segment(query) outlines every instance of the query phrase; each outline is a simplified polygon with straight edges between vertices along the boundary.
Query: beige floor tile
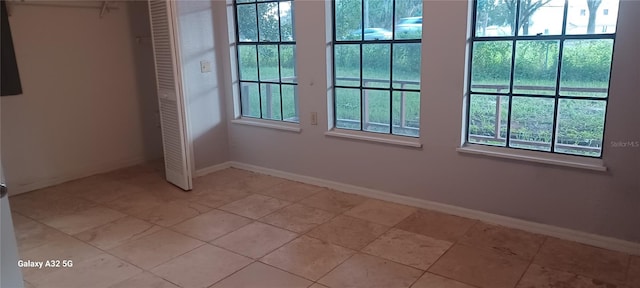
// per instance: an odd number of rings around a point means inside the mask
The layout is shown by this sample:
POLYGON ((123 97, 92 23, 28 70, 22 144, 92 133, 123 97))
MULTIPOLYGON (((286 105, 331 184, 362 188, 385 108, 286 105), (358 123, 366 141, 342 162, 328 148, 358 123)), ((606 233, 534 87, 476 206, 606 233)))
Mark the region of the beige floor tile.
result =
POLYGON ((180 200, 185 200, 190 198, 195 195, 189 191, 185 191, 170 183, 165 181, 158 183, 140 186, 139 187, 143 189, 145 193, 147 193, 165 202, 170 202, 180 200))
POLYGON ((179 288, 179 287, 151 273, 147 272, 143 272, 135 276, 111 286, 108 288, 141 288, 145 287, 154 288, 179 288))
POLYGON ((106 203, 114 200, 120 197, 127 195, 141 193, 144 191, 140 188, 130 184, 118 181, 112 180, 104 180, 106 181, 101 181, 92 185, 86 189, 74 193, 74 196, 90 201, 98 203, 106 203))
POLYGON ((630 288, 640 288, 640 256, 632 256, 631 258, 630 265, 628 273, 627 283, 630 288))
POLYGON ((14 201, 24 201, 21 199, 32 201, 54 201, 70 197, 74 195, 69 189, 64 189, 66 183, 61 185, 52 186, 28 192, 13 196, 10 197, 10 202, 13 204, 14 201))
POLYGON ((319 283, 334 288, 349 287, 358 288, 356 287, 371 288, 386 288, 393 287, 395 288, 408 287, 423 273, 420 270, 399 264, 373 256, 362 254, 356 254, 318 281, 319 283))
POLYGON ((24 284, 24 288, 35 288, 35 286, 34 286, 28 282, 26 281, 24 281, 23 284, 24 284))
POLYGON ((227 278, 219 282, 210 288, 255 288, 259 287, 268 288, 307 288, 312 282, 264 264, 257 262, 255 262, 227 278))
MULTIPOLYGON (((71 260, 75 265, 94 256, 103 253, 103 252, 85 243, 66 235, 65 236, 24 252, 20 254, 20 259, 24 261, 71 260)), ((24 280, 29 281, 31 284, 40 283, 40 279, 49 275, 57 271, 62 268, 43 268, 42 269, 34 268, 22 268, 24 280)))
POLYGON ((81 262, 74 262, 72 268, 59 268, 54 272, 32 283, 38 287, 49 287, 82 288, 89 287, 96 288, 107 287, 140 273, 142 270, 119 259, 108 254, 100 254, 91 258, 81 262))
POLYGON ((583 288, 615 288, 616 286, 611 284, 570 273, 539 266, 540 265, 532 264, 518 284, 516 288, 551 288, 560 287, 583 288))
POLYGON ((212 186, 221 183, 225 183, 235 181, 250 174, 250 172, 243 170, 232 168, 222 170, 218 171, 202 176, 193 179, 194 189, 193 191, 196 192, 199 188, 212 186))
POLYGON ((222 247, 243 255, 256 259, 261 257, 274 250, 297 237, 298 234, 258 222, 254 222, 226 235, 219 238, 210 243, 222 247))
POLYGON ((250 264, 252 260, 248 258, 208 244, 206 244, 198 248, 174 259, 151 270, 151 272, 180 286, 185 288, 196 287, 207 287, 250 264))
POLYGON ((533 262, 542 266, 585 276, 614 284, 621 284, 625 282, 627 267, 628 269, 629 255, 604 249, 550 237, 545 242, 533 262))
POLYGON ((19 251, 22 252, 66 237, 66 234, 16 213, 12 213, 12 218, 14 226, 16 239, 19 251))
POLYGON ((213 210, 211 211, 178 224, 172 227, 171 229, 203 241, 210 241, 234 231, 252 222, 252 220, 244 217, 218 210, 213 210))
POLYGON ((388 226, 392 226, 398 223, 416 211, 416 208, 378 200, 370 199, 344 213, 346 215, 376 223, 388 226))
POLYGON ((299 204, 294 204, 279 210, 260 219, 260 221, 298 233, 303 233, 333 218, 335 214, 319 209, 299 204))
POLYGON ((109 250, 110 253, 144 269, 149 269, 167 261, 177 256, 192 250, 205 243, 169 230, 164 229, 141 238, 126 243, 109 250))
POLYGON ((342 213, 364 202, 366 198, 361 196, 339 192, 337 191, 326 189, 324 189, 311 196, 303 200, 299 203, 309 206, 317 208, 338 214, 338 213, 342 213))
POLYGON ((513 255, 521 257, 526 260, 531 260, 537 253, 544 241, 545 237, 541 235, 519 230, 477 222, 458 242, 478 248, 492 249, 509 255, 513 255))
POLYGON ((396 225, 397 228, 407 231, 425 235, 434 238, 454 242, 464 235, 475 222, 475 220, 428 210, 419 210, 396 225))
POLYGON ((135 240, 159 231, 163 228, 130 216, 126 216, 108 224, 76 234, 75 237, 81 240, 91 244, 101 249, 107 250, 125 243, 126 242, 135 240))
POLYGON ((184 200, 178 200, 162 204, 149 209, 135 212, 132 215, 141 219, 155 224, 160 226, 167 227, 172 226, 188 219, 198 216, 211 210, 211 207, 184 200))
POLYGON ((449 249, 452 243, 447 241, 434 239, 423 235, 396 229, 392 229, 381 236, 362 250, 364 252, 423 270, 428 268, 449 249))
POLYGON ((239 179, 210 182, 205 184, 200 183, 200 185, 195 187, 193 191, 196 195, 212 193, 221 192, 231 192, 237 194, 243 193, 246 194, 253 194, 252 190, 248 186, 244 180, 239 178, 239 179))
POLYGON ((314 283, 313 285, 308 288, 328 288, 328 287, 318 283, 314 283))
POLYGON ((427 272, 417 281, 410 288, 474 288, 474 287, 457 281, 446 278, 427 272))
POLYGON ((194 196, 189 199, 189 201, 208 206, 212 208, 217 208, 224 205, 244 198, 252 194, 251 193, 243 190, 235 189, 202 189, 199 191, 194 191, 194 196))
POLYGON ((347 216, 340 215, 330 221, 319 226, 307 233, 306 235, 345 247, 356 250, 360 250, 373 241, 389 229, 389 227, 359 219, 347 216))
POLYGON ((165 203, 167 202, 146 192, 144 193, 139 193, 127 195, 118 198, 112 201, 108 202, 103 205, 110 208, 130 215, 142 211, 147 210, 165 203))
POLYGON ((126 167, 121 169, 101 174, 99 175, 108 179, 124 181, 133 178, 143 175, 152 174, 157 174, 162 181, 167 181, 161 178, 164 172, 164 163, 163 159, 158 159, 143 164, 126 167))
POLYGON ((496 251, 474 248, 457 244, 451 248, 434 264, 429 268, 429 272, 462 282, 467 283, 483 288, 510 288, 514 287, 527 268, 529 263, 518 257, 510 256, 505 255, 496 251))
POLYGON ((250 173, 243 177, 238 178, 240 182, 244 184, 248 188, 250 192, 255 193, 259 192, 281 183, 285 181, 284 179, 258 173, 250 173))
POLYGON ((93 207, 86 210, 71 214, 62 215, 56 216, 42 220, 43 223, 68 234, 74 234, 100 226, 126 216, 125 214, 105 207, 93 207))
POLYGON ((198 184, 203 184, 214 190, 234 190, 254 193, 269 188, 285 181, 286 180, 262 174, 245 171, 241 172, 228 172, 232 174, 235 173, 236 175, 222 181, 215 181, 213 178, 200 180, 198 184))
POLYGON ((158 171, 160 172, 139 173, 132 175, 125 176, 118 180, 127 184, 140 187, 144 186, 151 185, 166 181, 164 171, 158 171))
POLYGON ((323 189, 322 187, 291 181, 284 181, 284 182, 258 192, 261 194, 272 197, 291 202, 296 202, 305 198, 306 198, 323 189))
POLYGON ((38 220, 46 219, 60 215, 72 214, 96 206, 95 203, 75 197, 68 197, 61 199, 51 200, 43 198, 29 197, 28 192, 27 195, 20 195, 17 197, 12 197, 11 202, 11 210, 33 219, 38 220))
POLYGON ((294 240, 282 247, 262 258, 260 261, 314 281, 318 279, 330 271, 355 253, 355 251, 335 245, 313 238, 303 236, 294 240))
POLYGON ((257 194, 254 194, 247 197, 220 207, 219 209, 253 219, 258 219, 290 204, 290 202, 284 201, 279 199, 257 194))

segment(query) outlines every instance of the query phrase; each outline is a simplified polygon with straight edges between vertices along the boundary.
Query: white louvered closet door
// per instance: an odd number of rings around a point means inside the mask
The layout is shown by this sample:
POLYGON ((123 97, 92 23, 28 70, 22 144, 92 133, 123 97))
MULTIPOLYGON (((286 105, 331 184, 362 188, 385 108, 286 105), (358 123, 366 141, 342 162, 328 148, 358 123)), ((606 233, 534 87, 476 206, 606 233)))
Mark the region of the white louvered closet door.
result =
POLYGON ((167 181, 185 190, 192 190, 192 184, 190 158, 185 116, 184 101, 182 92, 180 70, 177 50, 175 14, 176 16, 175 2, 168 0, 150 0, 149 4, 153 45, 155 61, 157 86, 164 153, 165 170, 167 181))

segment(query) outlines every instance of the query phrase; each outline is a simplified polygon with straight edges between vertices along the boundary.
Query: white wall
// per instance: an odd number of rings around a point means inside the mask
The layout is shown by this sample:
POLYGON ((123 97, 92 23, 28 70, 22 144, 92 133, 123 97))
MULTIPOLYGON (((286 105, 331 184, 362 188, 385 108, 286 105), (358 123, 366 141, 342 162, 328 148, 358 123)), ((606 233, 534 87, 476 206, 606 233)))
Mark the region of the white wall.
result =
POLYGON ((151 45, 148 39, 149 33, 145 1, 118 2, 119 9, 99 19, 99 10, 34 6, 13 6, 10 22, 24 95, 1 98, 2 160, 12 193, 22 192, 99 172, 118 168, 161 156, 161 143, 155 114, 157 110, 151 45), (143 37, 139 44, 136 40, 136 36, 143 37))
POLYGON ((189 130, 192 143, 195 171, 225 162, 229 160, 227 131, 224 99, 219 93, 217 61, 216 56, 216 47, 214 43, 215 34, 213 30, 213 18, 212 1, 179 1, 178 6, 178 20, 180 44, 180 59, 182 63, 183 82, 186 101, 186 105, 189 130), (210 62, 212 72, 201 73, 200 63, 202 60, 210 62))
MULTIPOLYGON (((330 60, 325 55, 326 39, 320 35, 326 35, 324 1, 300 0, 296 2, 296 23, 301 121, 301 134, 228 123, 231 160, 414 197, 567 228, 640 242, 640 148, 614 148, 608 145, 604 148, 604 160, 609 169, 607 174, 554 166, 459 154, 456 150, 460 143, 465 70, 468 1, 425 1, 422 78, 421 133, 422 150, 325 137, 326 125, 310 126, 310 111, 318 112, 319 123, 327 123, 327 95, 325 63, 330 60)), ((606 129, 605 144, 614 141, 640 141, 640 96, 640 61, 636 50, 640 45, 640 19, 640 1, 622 1, 615 51, 606 129)), ((214 1, 218 12, 215 24, 219 36, 227 30, 223 1, 214 1)), ((229 53, 222 53, 224 83, 231 83, 229 53)), ((226 99, 232 99, 231 85, 225 85, 226 99)), ((227 100, 227 115, 233 116, 233 103, 227 100)), ((229 41, 223 36, 217 41, 229 41)))

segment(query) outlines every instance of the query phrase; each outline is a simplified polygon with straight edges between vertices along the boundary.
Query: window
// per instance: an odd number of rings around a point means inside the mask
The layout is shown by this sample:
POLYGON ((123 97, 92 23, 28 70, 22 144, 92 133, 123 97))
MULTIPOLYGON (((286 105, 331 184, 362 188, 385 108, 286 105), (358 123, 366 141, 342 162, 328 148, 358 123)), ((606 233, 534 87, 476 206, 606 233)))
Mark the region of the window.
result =
POLYGON ((603 15, 606 15, 604 16, 609 15, 609 9, 603 9, 603 15))
POLYGON ((295 122, 299 122, 298 109, 296 66, 295 62, 296 52, 294 13, 294 2, 273 0, 268 1, 242 0, 236 0, 235 3, 238 75, 239 79, 241 116, 246 117, 295 122))
MULTIPOLYGON (((575 17, 581 4, 579 0, 552 0, 537 8, 536 0, 491 2, 476 0, 474 12, 471 57, 467 104, 467 143, 479 144, 593 157, 601 157, 602 152, 605 116, 609 91, 609 81, 615 34, 615 22, 611 24, 608 34, 602 33, 595 28, 604 22, 596 16, 591 24, 575 17), (498 36, 486 33, 489 26, 498 26, 507 34, 498 36), (541 21, 550 28, 541 32, 538 25, 541 21), (540 19, 555 19, 546 22, 540 19)), ((618 5, 618 1, 607 1, 609 5, 618 5)))
POLYGON ((420 102, 420 76, 422 25, 422 0, 391 0, 387 1, 367 0, 334 0, 333 5, 333 30, 334 119, 336 128, 373 132, 415 137, 419 136, 420 102))
POLYGON ((580 16, 586 16, 586 9, 581 9, 580 12, 580 16))

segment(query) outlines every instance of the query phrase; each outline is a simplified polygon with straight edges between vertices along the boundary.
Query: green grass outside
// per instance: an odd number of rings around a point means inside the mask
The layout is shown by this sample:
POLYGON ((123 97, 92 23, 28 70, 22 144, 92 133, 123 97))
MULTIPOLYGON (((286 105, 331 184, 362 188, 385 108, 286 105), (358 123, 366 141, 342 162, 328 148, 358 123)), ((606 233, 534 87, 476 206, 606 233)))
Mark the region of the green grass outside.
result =
MULTIPOLYGON (((594 101, 561 99, 559 105, 557 142, 564 144, 594 147, 601 147, 604 123, 605 101, 594 101)), ((553 129, 553 99, 526 97, 514 97, 512 115, 511 139, 550 143, 553 129)), ((390 92, 367 90, 369 105, 368 116, 369 122, 398 125, 401 123, 401 92, 395 91, 391 97, 390 92)), ((495 137, 496 96, 472 95, 469 119, 469 134, 495 137)), ((338 119, 361 121, 361 90, 355 88, 336 88, 336 115, 338 119)), ((420 95, 416 92, 405 92, 406 126, 419 128, 420 110, 420 95)), ((284 120, 296 116, 294 97, 296 86, 282 85, 282 105, 284 120)), ((260 117, 260 103, 257 84, 249 84, 249 114, 244 106, 243 111, 246 116, 260 117)), ((280 85, 271 85, 272 119, 281 120, 280 105, 280 85)), ((506 126, 509 108, 508 97, 503 96, 501 113, 500 138, 506 138, 506 126)), ((261 67, 259 79, 278 79, 278 67, 261 67)), ((569 82, 561 83, 562 87, 576 87, 607 88, 607 83, 586 83, 569 82)), ((337 77, 359 77, 359 69, 338 69, 337 77)), ((266 89, 268 84, 262 84, 262 117, 268 119, 266 89)), ((554 86, 554 82, 530 81, 520 81, 517 85, 530 86, 554 86)), ((257 80, 258 72, 243 66, 244 79, 257 80)), ((417 75, 396 73, 396 79, 419 81, 417 75)), ((564 95, 571 96, 580 96, 603 97, 602 93, 579 93, 573 92, 564 95)), ((360 124, 339 123, 339 128, 360 129, 360 124)), ((371 78, 388 78, 388 73, 381 73, 377 75, 373 72, 364 74, 371 78)), ((339 85, 350 86, 359 86, 358 82, 337 81, 339 85)), ((369 127, 376 132, 389 133, 388 128, 369 127)), ((482 143, 504 146, 504 142, 489 140, 482 143)), ((369 87, 388 87, 390 83, 374 83, 369 87)), ((293 75, 293 69, 282 69, 282 75, 293 75)), ((567 150, 563 153, 584 154, 584 152, 567 150)), ((497 92, 489 89, 473 90, 477 92, 497 92)), ((520 93, 538 93, 541 91, 516 91, 520 93)), ((477 81, 472 84, 490 84, 487 82, 477 81)), ((417 90, 419 85, 405 87, 417 90)), ((539 148, 520 145, 526 149, 539 148)))

